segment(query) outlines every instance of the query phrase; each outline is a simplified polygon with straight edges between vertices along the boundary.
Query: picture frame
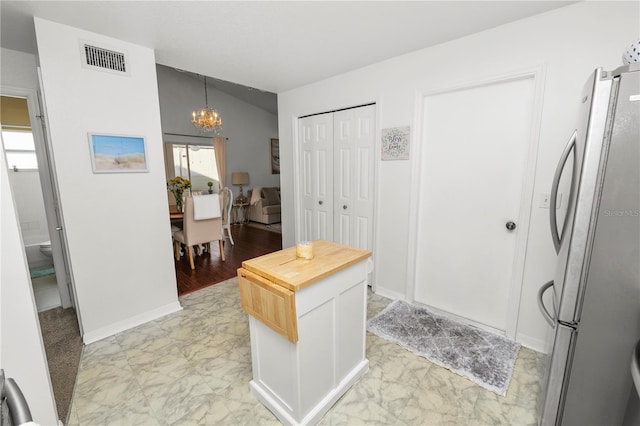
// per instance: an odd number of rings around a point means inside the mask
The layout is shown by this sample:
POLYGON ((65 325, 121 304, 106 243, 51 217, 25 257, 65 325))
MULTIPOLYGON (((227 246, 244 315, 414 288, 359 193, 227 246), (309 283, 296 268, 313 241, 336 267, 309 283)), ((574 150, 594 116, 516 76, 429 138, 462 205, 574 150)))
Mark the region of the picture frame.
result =
POLYGON ((280 168, 279 145, 279 139, 273 137, 270 141, 270 147, 271 169, 271 174, 280 174, 280 168))
POLYGON ((148 167, 146 153, 146 142, 144 137, 138 136, 95 133, 89 133, 89 142, 92 168, 94 173, 141 173, 148 172, 148 167))
POLYGON ((381 156, 381 160, 385 161, 402 160, 410 160, 410 126, 400 126, 402 127, 387 128, 381 130, 382 141, 381 145, 382 149, 381 156))

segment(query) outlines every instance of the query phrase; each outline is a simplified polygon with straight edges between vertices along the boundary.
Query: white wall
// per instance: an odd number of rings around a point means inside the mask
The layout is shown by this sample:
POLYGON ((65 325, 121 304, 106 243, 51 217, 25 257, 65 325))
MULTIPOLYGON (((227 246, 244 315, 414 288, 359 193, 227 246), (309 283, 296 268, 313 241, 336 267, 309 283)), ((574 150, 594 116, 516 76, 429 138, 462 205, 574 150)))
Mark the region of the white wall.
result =
MULTIPOLYGON (((377 101, 379 129, 410 124, 415 129, 415 100, 417 95, 486 80, 525 69, 545 67, 546 75, 538 157, 535 180, 535 194, 549 191, 557 160, 575 125, 582 86, 593 69, 600 66, 611 69, 621 66, 621 55, 631 43, 637 39, 640 26, 639 4, 635 2, 582 2, 560 9, 386 61, 310 85, 278 94, 282 184, 283 247, 291 246, 295 241, 294 175, 294 142, 296 118, 303 115, 377 101)), ((411 250, 409 221, 419 221, 412 214, 411 182, 421 166, 414 161, 385 161, 378 164, 376 236, 377 244, 374 253, 377 291, 395 297, 407 297, 408 275, 412 266, 407 261, 411 250)), ((555 257, 548 227, 548 210, 538 208, 535 202, 532 210, 517 333, 518 341, 541 350, 547 327, 538 311, 535 300, 536 290, 553 275, 555 257)), ((413 146, 420 141, 415 132, 412 136, 413 146)))
MULTIPOLYGON (((5 159, 0 160, 0 328, 0 367, 4 369, 6 376, 14 378, 21 388, 29 404, 34 421, 41 424, 56 424, 57 418, 46 358, 42 341, 34 298, 13 201, 5 159)), ((32 90, 37 87, 36 61, 33 55, 2 48, 0 52, 0 86, 32 90)))
MULTIPOLYGON (((221 114, 223 121, 223 136, 228 138, 226 154, 226 185, 232 188, 235 197, 240 189, 231 185, 231 173, 237 171, 245 171, 250 173, 250 183, 242 189, 246 190, 254 186, 280 186, 280 175, 272 175, 270 164, 270 138, 278 138, 278 127, 277 116, 245 102, 226 93, 215 89, 208 85, 208 102, 210 107, 214 108, 221 114)), ((198 131, 190 122, 192 110, 203 107, 205 102, 203 81, 195 79, 192 75, 180 72, 173 68, 157 65, 158 85, 163 132, 182 134, 197 135, 198 131)), ((164 142, 181 142, 181 138, 165 135, 164 142)), ((192 139, 188 142, 208 143, 204 138, 192 139)))
POLYGON ((36 59, 34 55, 8 49, 0 48, 0 63, 1 67, 0 80, 2 86, 31 89, 35 90, 38 86, 38 80, 36 66, 36 59))
POLYGON ((44 94, 51 137, 52 153, 55 164, 70 260, 73 270, 78 305, 86 343, 96 340, 179 309, 168 212, 154 51, 150 49, 36 18, 35 25, 44 94), (93 174, 87 132, 145 136, 149 173, 93 174), (105 48, 127 51, 130 75, 126 76, 81 67, 80 43, 81 39, 105 48))
POLYGON ((28 170, 23 170, 16 172, 9 170, 10 185, 13 193, 23 242, 25 245, 25 251, 29 267, 34 267, 52 264, 53 260, 40 252, 39 245, 44 242, 50 239, 48 228, 40 177, 38 171, 28 170))
POLYGON ((6 161, 3 157, 0 161, 0 333, 0 368, 4 369, 6 377, 14 378, 20 387, 29 405, 34 422, 45 425, 57 424, 57 416, 35 303, 18 224, 7 171, 6 161))
POLYGON ((9 171, 10 182, 16 203, 23 241, 25 245, 29 245, 38 244, 43 242, 49 240, 48 230, 42 191, 39 174, 37 170, 22 170, 17 172, 9 171))

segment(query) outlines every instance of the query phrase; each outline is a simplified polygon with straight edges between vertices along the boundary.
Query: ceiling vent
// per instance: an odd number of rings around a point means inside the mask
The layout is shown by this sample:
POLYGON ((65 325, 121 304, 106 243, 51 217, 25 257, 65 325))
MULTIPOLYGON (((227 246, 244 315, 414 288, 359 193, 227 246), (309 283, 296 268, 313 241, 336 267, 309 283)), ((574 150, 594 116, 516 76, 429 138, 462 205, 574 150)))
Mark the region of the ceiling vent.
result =
POLYGON ((124 75, 129 75, 127 56, 126 53, 108 49, 83 42, 81 42, 82 58, 82 65, 86 68, 109 72, 124 75))

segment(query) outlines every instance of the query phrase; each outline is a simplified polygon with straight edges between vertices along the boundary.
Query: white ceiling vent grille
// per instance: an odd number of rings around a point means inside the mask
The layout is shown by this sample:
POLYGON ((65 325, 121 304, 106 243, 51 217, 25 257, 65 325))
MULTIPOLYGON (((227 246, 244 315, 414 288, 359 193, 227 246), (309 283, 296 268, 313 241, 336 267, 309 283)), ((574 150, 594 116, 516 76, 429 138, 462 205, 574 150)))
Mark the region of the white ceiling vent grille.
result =
POLYGON ((87 43, 81 41, 81 47, 83 60, 82 65, 87 68, 125 75, 129 74, 127 57, 126 53, 100 47, 87 43))

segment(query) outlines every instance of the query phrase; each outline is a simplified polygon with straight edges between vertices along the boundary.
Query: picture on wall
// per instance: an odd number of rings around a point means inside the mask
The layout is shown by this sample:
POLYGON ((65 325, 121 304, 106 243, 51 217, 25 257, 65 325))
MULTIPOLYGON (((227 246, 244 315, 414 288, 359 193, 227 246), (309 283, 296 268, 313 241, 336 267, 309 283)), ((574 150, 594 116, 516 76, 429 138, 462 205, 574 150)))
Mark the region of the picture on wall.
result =
POLYGON ((121 173, 144 172, 148 172, 145 141, 144 137, 89 133, 89 139, 92 165, 94 173, 121 173))
POLYGON ((381 133, 382 137, 382 153, 381 160, 409 160, 410 134, 410 126, 405 126, 403 127, 398 127, 383 129, 381 133))
POLYGON ((270 140, 271 144, 271 174, 280 174, 280 168, 279 145, 279 139, 272 139, 270 140))

